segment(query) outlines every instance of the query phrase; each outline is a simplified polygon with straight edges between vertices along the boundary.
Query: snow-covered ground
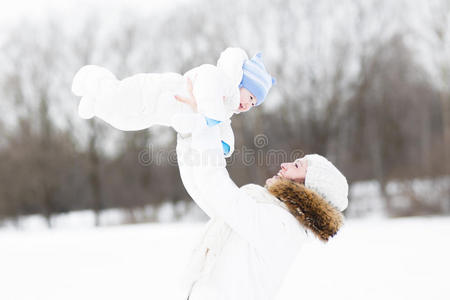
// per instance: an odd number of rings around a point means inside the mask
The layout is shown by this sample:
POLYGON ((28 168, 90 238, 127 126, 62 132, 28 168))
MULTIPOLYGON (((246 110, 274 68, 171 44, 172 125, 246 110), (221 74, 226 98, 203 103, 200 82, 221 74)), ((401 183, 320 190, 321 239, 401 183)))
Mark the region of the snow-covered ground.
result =
MULTIPOLYGON (((175 224, 131 225, 77 229, 72 228, 44 229, 30 231, 0 230, 0 300, 39 300, 140 299, 181 299, 175 286, 191 248, 203 227, 202 223, 179 223, 175 224)), ((450 266, 450 218, 414 218, 390 220, 383 219, 349 220, 338 236, 326 245, 315 241, 304 247, 293 266, 279 295, 278 299, 383 299, 450 299, 450 287, 448 283, 450 266)))
MULTIPOLYGON (((206 221, 209 217, 192 201, 189 202, 181 201, 174 204, 167 201, 159 207, 157 211, 150 205, 143 207, 137 207, 132 209, 114 208, 102 210, 100 214, 99 221, 101 226, 106 226, 121 225, 135 223, 144 223, 153 222, 162 223, 185 222, 193 222, 206 221)), ((86 229, 95 227, 95 213, 91 210, 83 210, 79 211, 73 211, 52 215, 51 220, 52 228, 61 229, 86 229)), ((34 214, 36 215, 20 216, 16 222, 11 219, 0 220, 0 231, 41 231, 49 228, 45 216, 34 214)))

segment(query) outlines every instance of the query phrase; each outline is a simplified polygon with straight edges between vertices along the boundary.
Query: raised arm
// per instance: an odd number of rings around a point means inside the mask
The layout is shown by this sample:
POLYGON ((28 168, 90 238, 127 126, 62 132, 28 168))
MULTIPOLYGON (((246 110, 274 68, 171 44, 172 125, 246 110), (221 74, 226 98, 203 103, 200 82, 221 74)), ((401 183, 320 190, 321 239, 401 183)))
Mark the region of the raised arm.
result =
POLYGON ((204 198, 201 191, 198 187, 194 179, 194 164, 191 160, 193 151, 191 147, 192 140, 191 136, 184 138, 178 133, 177 140, 177 144, 176 149, 178 165, 179 165, 180 176, 186 190, 191 197, 202 210, 211 218, 217 217, 215 210, 204 198))
POLYGON ((184 178, 185 186, 189 193, 197 204, 210 216, 220 217, 223 220, 232 228, 251 243, 256 243, 255 239, 258 235, 256 233, 258 229, 258 206, 255 200, 245 192, 239 189, 231 179, 226 168, 226 164, 222 150, 218 144, 214 142, 214 136, 218 134, 219 130, 217 127, 211 127, 207 133, 211 140, 209 147, 204 147, 201 151, 190 148, 190 138, 184 139, 178 134, 177 155, 184 155, 184 157, 178 157, 180 172, 184 178))

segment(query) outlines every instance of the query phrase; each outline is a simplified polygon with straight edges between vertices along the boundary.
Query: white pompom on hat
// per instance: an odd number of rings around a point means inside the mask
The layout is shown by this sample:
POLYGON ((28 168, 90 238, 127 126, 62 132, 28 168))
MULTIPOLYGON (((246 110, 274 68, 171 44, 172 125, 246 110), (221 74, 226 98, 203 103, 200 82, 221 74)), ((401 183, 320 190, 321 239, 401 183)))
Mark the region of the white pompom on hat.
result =
POLYGON ((315 191, 331 204, 341 211, 343 211, 348 205, 348 184, 346 178, 329 160, 322 156, 317 154, 309 154, 304 157, 308 163, 305 180, 305 186, 315 191))

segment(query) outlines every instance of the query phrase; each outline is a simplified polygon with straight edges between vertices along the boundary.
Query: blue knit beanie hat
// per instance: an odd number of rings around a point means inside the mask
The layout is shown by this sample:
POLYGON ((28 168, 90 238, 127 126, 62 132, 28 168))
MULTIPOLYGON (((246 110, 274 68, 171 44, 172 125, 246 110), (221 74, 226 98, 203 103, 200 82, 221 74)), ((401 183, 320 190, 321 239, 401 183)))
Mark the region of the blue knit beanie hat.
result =
POLYGON ((262 58, 262 53, 260 52, 253 57, 245 61, 242 67, 243 71, 243 77, 239 87, 243 87, 250 91, 257 99, 256 106, 260 105, 264 100, 271 87, 276 81, 266 70, 263 63, 262 58))

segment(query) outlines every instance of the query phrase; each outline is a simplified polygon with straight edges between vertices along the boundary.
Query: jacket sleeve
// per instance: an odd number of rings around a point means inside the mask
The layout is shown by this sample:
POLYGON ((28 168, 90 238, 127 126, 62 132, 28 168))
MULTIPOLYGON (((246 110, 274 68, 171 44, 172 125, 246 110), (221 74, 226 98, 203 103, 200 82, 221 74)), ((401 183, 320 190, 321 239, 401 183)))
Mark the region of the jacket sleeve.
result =
POLYGON ((177 158, 180 174, 183 184, 186 190, 191 197, 202 210, 211 218, 217 217, 213 208, 203 197, 201 191, 197 186, 194 180, 194 170, 195 158, 192 154, 194 153, 191 147, 192 138, 191 136, 184 138, 179 134, 177 136, 177 144, 176 148, 177 158))
POLYGON ((206 204, 213 208, 217 216, 224 220, 230 227, 251 243, 255 245, 259 245, 257 238, 258 236, 258 209, 256 201, 243 191, 239 189, 231 179, 225 167, 211 166, 199 166, 193 168, 193 173, 194 181, 199 190, 206 204))
MULTIPOLYGON (((212 137, 210 143, 200 151, 194 150, 190 158, 185 157, 181 160, 184 165, 179 165, 180 173, 184 174, 189 186, 185 187, 196 192, 191 194, 195 201, 208 215, 218 217, 223 220, 232 228, 248 241, 255 245, 259 245, 258 238, 258 206, 256 201, 244 191, 240 190, 238 186, 232 181, 226 169, 226 163, 222 151, 221 146, 215 142, 220 131, 216 125, 215 127, 209 127, 205 134, 212 137), (189 178, 186 178, 187 172, 189 169, 189 178), (185 164, 190 162, 190 166, 185 164)), ((184 145, 189 149, 193 150, 189 145, 184 145)), ((178 136, 178 142, 180 146, 180 136, 178 136)))

